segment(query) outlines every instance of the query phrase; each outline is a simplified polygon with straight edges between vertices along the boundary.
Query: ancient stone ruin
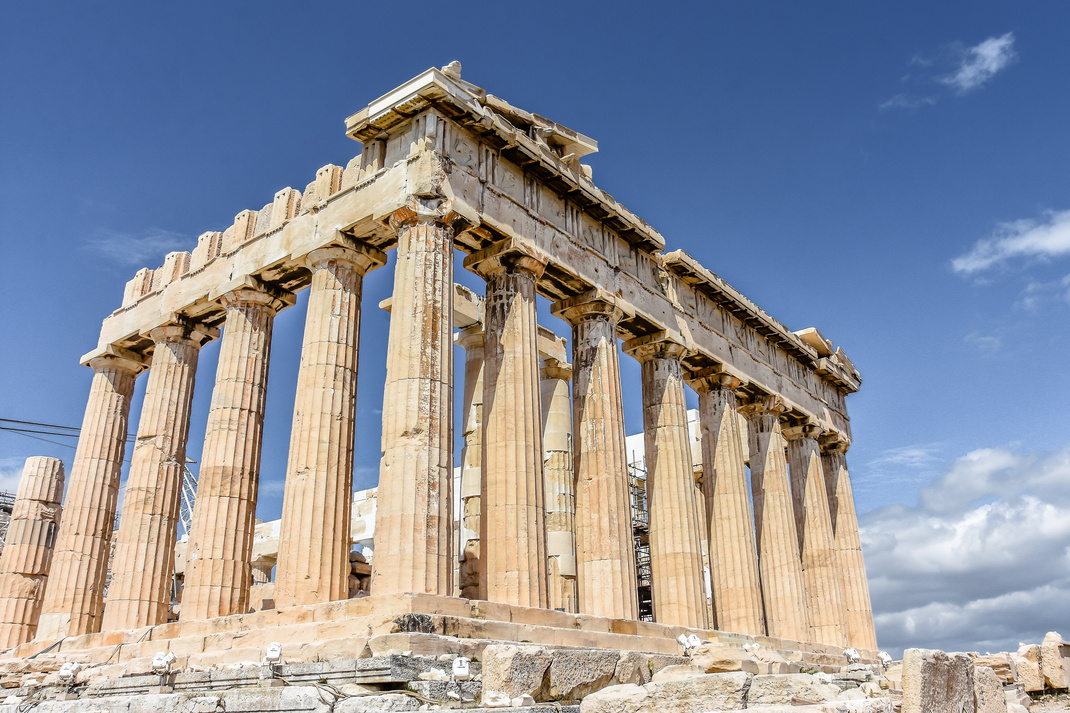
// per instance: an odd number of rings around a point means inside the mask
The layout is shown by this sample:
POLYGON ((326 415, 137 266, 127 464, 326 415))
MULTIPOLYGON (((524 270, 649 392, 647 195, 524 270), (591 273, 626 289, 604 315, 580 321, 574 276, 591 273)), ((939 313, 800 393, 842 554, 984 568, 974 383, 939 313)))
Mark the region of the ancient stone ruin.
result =
MULTIPOLYGON (((883 686, 846 456, 852 438, 845 399, 861 385, 856 367, 814 328, 792 332, 618 203, 596 187, 583 158, 597 150, 596 141, 487 93, 462 79, 455 63, 412 79, 346 120, 346 133, 364 147, 346 167, 324 166, 303 191, 285 187, 259 211, 243 210, 226 230, 204 232, 191 252, 170 253, 161 268, 139 270, 84 361, 94 375, 58 533, 10 540, 0 560, 0 630, 9 650, 0 663, 17 701, 95 697, 104 710, 138 710, 150 699, 158 711, 226 688, 226 710, 316 710, 329 683, 336 711, 584 702, 584 710, 697 710, 728 709, 803 702, 830 710, 891 711, 883 686), (351 500, 362 279, 396 253, 384 398, 382 453, 368 596, 351 598, 351 500), (271 607, 252 606, 251 589, 265 584, 271 565, 253 561, 255 511, 273 318, 307 288, 308 296, 271 607), (653 621, 640 621, 617 339, 641 365, 653 621), (221 339, 189 542, 184 544, 181 607, 171 601, 179 502, 199 348, 221 339), (145 371, 147 381, 119 529, 112 531, 134 381, 145 371), (536 300, 541 295, 572 328, 571 345, 537 324, 536 300), (467 253, 462 266, 486 279, 486 297, 467 295, 454 282, 454 248, 467 253), (699 393, 701 464, 694 463, 687 428, 685 387, 699 393), (463 389, 455 396, 454 343, 464 346, 463 389), (600 707, 598 695, 641 701, 624 707, 600 707), (712 611, 708 612, 702 545, 708 552, 712 611), (467 423, 453 423, 454 397, 463 397, 467 423), (455 463, 459 465, 462 512, 454 513, 455 463), (841 700, 842 691, 868 684, 860 700, 841 700), (465 434, 464 453, 453 453, 457 428, 465 434)), ((35 522, 55 523, 63 469, 40 464, 53 485, 35 489, 35 522)))

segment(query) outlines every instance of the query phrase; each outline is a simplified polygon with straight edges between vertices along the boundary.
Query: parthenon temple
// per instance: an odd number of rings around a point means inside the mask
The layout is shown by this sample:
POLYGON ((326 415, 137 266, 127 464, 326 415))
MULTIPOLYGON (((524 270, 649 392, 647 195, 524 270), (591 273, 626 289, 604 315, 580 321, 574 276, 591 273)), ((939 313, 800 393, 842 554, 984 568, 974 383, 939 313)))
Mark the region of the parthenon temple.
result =
POLYGON ((649 651, 671 650, 679 633, 763 643, 780 650, 839 653, 851 646, 872 662, 876 641, 846 455, 852 439, 845 398, 860 388, 860 375, 846 355, 813 328, 791 331, 596 186, 584 158, 598 150, 595 140, 511 104, 462 79, 459 63, 422 73, 345 119, 346 134, 363 146, 347 166, 324 165, 304 189, 283 188, 260 210, 242 210, 224 230, 203 232, 190 252, 171 252, 160 267, 137 272, 82 363, 94 371, 76 454, 66 469, 67 493, 58 517, 63 464, 34 462, 35 493, 20 493, 0 565, 0 640, 24 657, 63 641, 61 652, 125 645, 142 652, 179 651, 187 640, 204 657, 218 649, 293 640, 294 646, 380 634, 408 637, 434 635, 649 651), (363 277, 386 263, 395 249, 382 419, 381 453, 368 591, 350 599, 354 452, 375 449, 355 430, 361 322, 363 277), (269 575, 254 563, 253 548, 273 319, 309 289, 293 416, 271 607, 254 606, 251 589, 269 575), (216 338, 220 342, 178 608, 172 600, 179 507, 199 349, 216 338), (650 616, 641 615, 623 404, 633 397, 642 403, 650 616), (545 299, 572 333, 558 336, 538 322, 537 299, 545 299), (621 388, 621 358, 640 363, 642 394, 621 388), (697 392, 699 447, 693 457, 685 390, 697 392), (454 283, 460 269, 484 278, 486 295, 473 294, 454 283), (135 380, 146 380, 139 424, 127 424, 135 380), (114 530, 122 463, 131 460, 119 526, 114 530), (464 364, 454 364, 454 345, 464 347, 464 364), (137 432, 131 454, 125 451, 128 432, 137 432), (466 421, 453 419, 458 398, 466 421))

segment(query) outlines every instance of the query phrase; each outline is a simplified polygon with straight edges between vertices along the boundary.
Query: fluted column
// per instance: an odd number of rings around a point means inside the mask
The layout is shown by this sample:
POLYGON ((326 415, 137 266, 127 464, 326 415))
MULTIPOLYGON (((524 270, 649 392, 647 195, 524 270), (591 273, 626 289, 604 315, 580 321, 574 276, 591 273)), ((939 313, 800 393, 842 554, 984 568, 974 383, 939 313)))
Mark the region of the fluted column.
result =
POLYGON ((390 222, 398 237, 383 406, 382 452, 376 519, 375 553, 372 563, 372 590, 376 595, 412 591, 452 596, 454 567, 452 501, 453 473, 453 231, 450 217, 403 208, 393 214, 390 222))
POLYGON ((248 612, 252 552, 272 325, 276 312, 294 302, 291 294, 281 298, 259 287, 242 287, 226 294, 220 299, 226 310, 215 384, 200 465, 197 492, 186 559, 181 615, 182 620, 204 619, 248 612))
POLYGON ((573 375, 573 435, 578 608, 581 613, 612 618, 636 619, 638 615, 636 577, 622 397, 616 327, 622 313, 609 293, 590 292, 557 304, 552 311, 572 325, 573 375))
POLYGON ((11 513, 7 534, 0 560, 0 651, 26 642, 33 638, 37 628, 43 595, 48 578, 61 511, 60 505, 64 482, 64 469, 61 461, 54 458, 37 456, 26 459, 11 513))
POLYGON ((36 638, 50 640, 96 632, 100 629, 104 603, 104 589, 110 554, 122 463, 124 459, 128 425, 128 414, 136 376, 145 366, 132 355, 106 355, 92 359, 90 364, 94 374, 70 476, 63 517, 58 533, 48 586, 46 590, 36 638))
POLYGON ((386 262, 382 252, 351 240, 346 246, 317 249, 305 259, 312 275, 297 384, 285 487, 277 566, 275 598, 279 607, 339 600, 348 596, 352 478, 362 285, 364 274, 386 262))
POLYGON ((841 578, 833 540, 833 532, 818 441, 820 429, 812 424, 785 428, 784 434, 788 442, 788 457, 792 487, 796 531, 798 537, 810 627, 810 641, 846 647, 846 628, 841 578))
POLYGON ((548 358, 540 371, 543 436, 546 519, 549 590, 549 608, 577 613, 575 535, 575 505, 572 448, 572 420, 569 384, 572 374, 571 366, 548 358))
POLYGON ((103 631, 131 629, 164 623, 168 620, 169 592, 173 573, 174 553, 192 398, 199 350, 207 338, 206 332, 189 325, 170 325, 151 330, 154 349, 115 547, 114 560, 102 626, 103 631))
POLYGON ((685 347, 660 333, 631 340, 624 345, 625 350, 641 362, 644 427, 644 440, 649 506, 650 553, 652 574, 652 595, 655 621, 665 624, 701 628, 707 628, 706 603, 699 526, 681 360, 686 351, 685 347))
POLYGON ((460 508, 460 549, 459 582, 460 596, 471 599, 485 599, 486 595, 481 586, 480 569, 480 497, 482 478, 482 437, 484 338, 483 324, 479 323, 462 331, 457 336, 456 341, 465 351, 463 439, 460 508))
POLYGON ((481 492, 481 568, 485 576, 487 600, 543 609, 548 606, 545 494, 536 302, 536 283, 547 262, 513 241, 504 241, 467 257, 465 266, 486 277, 484 370, 483 473, 481 492))
POLYGON ((756 536, 767 636, 807 642, 810 635, 805 594, 786 455, 786 442, 781 431, 780 416, 785 410, 783 403, 774 396, 762 398, 741 408, 748 421, 751 478, 756 536))
POLYGON ((873 650, 877 648, 869 590, 859 535, 857 518, 849 473, 846 464, 846 453, 849 443, 844 439, 830 436, 821 438, 822 462, 834 536, 834 547, 842 579, 843 595, 846 614, 847 642, 852 647, 873 650))
POLYGON ((718 630, 755 635, 765 634, 758 564, 750 499, 745 467, 746 451, 745 422, 739 414, 735 390, 740 384, 740 379, 721 373, 705 376, 692 382, 698 393, 702 436, 703 488, 707 523, 715 624, 718 630))

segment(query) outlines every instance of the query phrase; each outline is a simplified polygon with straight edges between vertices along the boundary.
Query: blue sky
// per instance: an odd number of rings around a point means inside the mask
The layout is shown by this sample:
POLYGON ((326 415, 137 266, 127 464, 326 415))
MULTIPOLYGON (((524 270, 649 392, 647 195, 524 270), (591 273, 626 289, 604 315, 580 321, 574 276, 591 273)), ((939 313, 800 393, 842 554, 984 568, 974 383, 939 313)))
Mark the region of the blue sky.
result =
MULTIPOLYGON (((120 304, 124 284, 140 266, 156 267, 168 250, 191 250, 202 231, 224 229, 243 208, 258 209, 285 185, 302 189, 324 163, 344 165, 360 148, 344 136, 343 118, 424 69, 460 59, 466 80, 599 140, 594 181, 658 229, 671 249, 684 248, 792 329, 815 326, 844 349, 863 374, 863 391, 848 398, 855 439, 850 455, 882 645, 997 650, 1070 626, 1070 442, 1064 416, 1070 397, 1070 219, 1067 6, 1057 3, 705 3, 613 4, 406 3, 402 10, 327 3, 41 3, 10 5, 0 26, 0 190, 4 203, 0 297, 0 417, 79 426, 91 375, 78 359, 95 345, 100 320, 120 304)), ((276 319, 260 510, 265 519, 279 514, 305 299, 276 319)), ((386 318, 374 305, 390 292, 392 264, 367 276, 362 340, 356 483, 365 488, 376 481, 386 318)), ((49 454, 70 461, 74 450, 0 432, 0 481, 11 482, 26 455, 49 454)), ((218 345, 202 352, 189 451, 199 457, 218 345)), ((623 358, 629 432, 641 429, 637 367, 623 358)), ((130 421, 136 424, 143 378, 130 421)))

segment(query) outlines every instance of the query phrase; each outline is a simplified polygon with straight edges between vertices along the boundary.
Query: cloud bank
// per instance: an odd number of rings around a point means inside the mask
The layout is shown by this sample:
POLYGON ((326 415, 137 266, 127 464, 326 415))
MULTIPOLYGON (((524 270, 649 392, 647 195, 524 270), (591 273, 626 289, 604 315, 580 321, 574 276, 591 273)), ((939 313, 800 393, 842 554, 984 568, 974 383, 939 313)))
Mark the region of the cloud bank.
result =
POLYGON ((1026 219, 998 224, 991 237, 977 241, 970 250, 952 261, 952 268, 962 275, 972 275, 1003 266, 1016 259, 1046 259, 1070 254, 1070 210, 1046 212, 1041 220, 1026 219))
POLYGON ((918 507, 891 505, 862 516, 860 524, 880 646, 898 657, 907 646, 966 651, 1016 650, 1019 641, 1039 642, 1048 630, 1070 631, 1070 503, 1070 450, 1069 446, 1055 453, 1025 454, 1006 448, 979 449, 955 461, 944 474, 922 490, 918 507))

